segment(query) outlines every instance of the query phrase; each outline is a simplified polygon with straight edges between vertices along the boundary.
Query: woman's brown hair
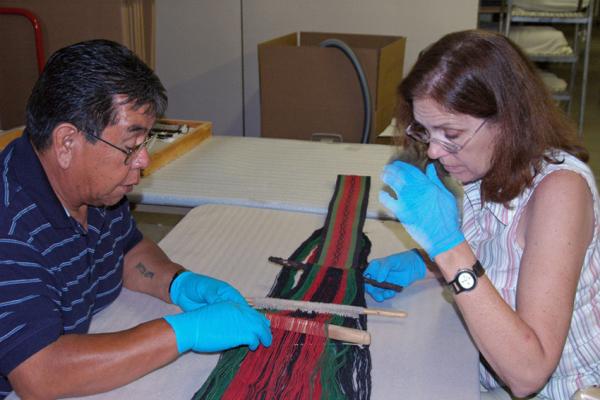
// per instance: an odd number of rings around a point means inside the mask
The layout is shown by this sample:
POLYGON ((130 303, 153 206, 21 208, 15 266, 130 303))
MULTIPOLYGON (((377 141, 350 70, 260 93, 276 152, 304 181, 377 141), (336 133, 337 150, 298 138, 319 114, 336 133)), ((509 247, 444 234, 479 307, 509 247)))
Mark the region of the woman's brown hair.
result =
MULTIPOLYGON (((485 118, 497 128, 499 133, 494 144, 495 148, 490 169, 481 181, 482 200, 506 203, 517 196, 532 183, 533 178, 539 171, 544 160, 555 163, 562 162, 550 154, 550 150, 561 149, 584 161, 588 161, 588 152, 579 144, 573 124, 552 98, 539 77, 534 66, 516 45, 500 34, 477 30, 471 30, 448 34, 422 52, 411 71, 398 87, 398 125, 405 128, 413 119, 413 99, 430 97, 450 112, 470 115, 477 118, 485 118)), ((406 138, 405 143, 408 147, 419 146, 413 140, 406 138)))

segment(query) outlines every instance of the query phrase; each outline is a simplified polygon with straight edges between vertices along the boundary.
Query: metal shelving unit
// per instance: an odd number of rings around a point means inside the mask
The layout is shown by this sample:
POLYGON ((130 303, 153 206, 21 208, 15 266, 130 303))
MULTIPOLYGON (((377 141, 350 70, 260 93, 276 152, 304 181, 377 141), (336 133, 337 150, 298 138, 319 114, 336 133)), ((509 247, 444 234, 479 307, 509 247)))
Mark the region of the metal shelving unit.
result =
POLYGON ((571 64, 570 78, 566 92, 559 92, 554 94, 555 100, 567 102, 567 112, 572 114, 572 107, 577 81, 578 69, 581 58, 583 52, 583 61, 581 77, 581 89, 578 116, 578 134, 582 136, 587 87, 591 34, 593 24, 595 0, 590 0, 585 10, 582 6, 582 0, 579 0, 577 10, 573 12, 551 12, 529 11, 514 7, 513 0, 507 0, 505 7, 506 12, 504 30, 504 34, 508 36, 513 22, 522 25, 528 24, 547 25, 573 25, 574 29, 572 43, 573 55, 566 55, 530 56, 531 60, 535 62, 554 63, 567 63, 571 64))

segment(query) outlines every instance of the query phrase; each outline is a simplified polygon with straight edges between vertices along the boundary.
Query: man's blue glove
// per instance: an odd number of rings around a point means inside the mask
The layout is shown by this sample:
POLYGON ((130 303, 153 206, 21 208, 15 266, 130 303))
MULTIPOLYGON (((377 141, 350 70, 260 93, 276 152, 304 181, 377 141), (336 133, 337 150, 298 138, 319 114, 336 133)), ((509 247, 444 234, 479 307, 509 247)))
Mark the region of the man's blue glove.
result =
POLYGON ((170 290, 170 295, 172 303, 178 305, 183 311, 191 311, 210 304, 226 301, 247 305, 247 303, 239 291, 229 284, 223 281, 206 276, 194 273, 189 270, 178 275, 172 283, 170 290))
MULTIPOLYGON (((415 281, 424 278, 426 273, 426 266, 424 261, 418 251, 414 249, 412 250, 403 252, 383 258, 372 260, 364 272, 364 276, 375 280, 379 282, 386 282, 396 284, 404 287, 408 286, 415 281)), ((376 301, 381 302, 395 296, 396 292, 392 290, 376 287, 369 284, 365 284, 365 289, 376 301)))
POLYGON ((381 203, 393 213, 412 237, 428 254, 432 259, 439 254, 453 248, 465 240, 460 228, 458 211, 455 197, 448 191, 439 179, 433 164, 428 164, 425 175, 418 168, 398 160, 385 167, 381 179, 395 192, 397 200, 385 191, 381 191, 379 198, 381 203))
POLYGON ((230 302, 215 303, 195 310, 174 315, 165 316, 164 318, 171 326, 175 333, 179 354, 190 350, 201 352, 215 352, 243 345, 249 346, 250 350, 254 351, 260 343, 267 347, 271 345, 272 339, 270 328, 270 322, 265 316, 246 305, 230 302))

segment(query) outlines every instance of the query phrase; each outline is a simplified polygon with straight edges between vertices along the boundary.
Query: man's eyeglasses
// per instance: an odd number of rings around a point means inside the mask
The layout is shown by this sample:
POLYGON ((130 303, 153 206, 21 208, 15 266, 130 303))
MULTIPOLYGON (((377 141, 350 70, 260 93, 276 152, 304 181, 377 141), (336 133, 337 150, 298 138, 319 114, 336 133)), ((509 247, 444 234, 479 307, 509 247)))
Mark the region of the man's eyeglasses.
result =
POLYGON ((135 159, 140 152, 145 148, 149 150, 154 143, 156 136, 152 135, 148 136, 142 143, 138 144, 131 148, 122 148, 117 146, 110 142, 105 140, 98 136, 85 132, 84 132, 88 137, 92 137, 96 139, 125 154, 124 164, 128 166, 132 159, 135 159))
POLYGON ((415 121, 408 125, 405 130, 406 135, 420 142, 430 144, 428 143, 434 142, 440 145, 446 152, 454 154, 460 152, 471 140, 480 129, 484 126, 488 119, 484 119, 477 129, 461 144, 448 140, 447 141, 434 138, 432 138, 430 132, 422 125, 415 121))

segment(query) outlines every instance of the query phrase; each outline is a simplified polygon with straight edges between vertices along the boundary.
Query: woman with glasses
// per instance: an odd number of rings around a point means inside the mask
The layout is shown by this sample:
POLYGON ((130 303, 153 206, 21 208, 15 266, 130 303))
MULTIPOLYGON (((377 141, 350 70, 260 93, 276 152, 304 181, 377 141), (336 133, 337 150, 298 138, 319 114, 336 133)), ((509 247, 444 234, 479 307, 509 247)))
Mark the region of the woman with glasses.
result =
MULTIPOLYGON (((578 143, 574 127, 553 100, 524 54, 503 35, 480 31, 465 31, 448 34, 423 52, 399 88, 398 120, 405 129, 404 150, 424 154, 464 187, 461 218, 455 198, 440 179, 432 162, 423 170, 406 162, 396 161, 385 167, 382 178, 392 191, 380 194, 380 201, 391 210, 423 251, 413 250, 372 261, 365 272, 368 277, 406 286, 419 279, 439 274, 446 280, 481 357, 480 378, 484 398, 508 398, 536 394, 538 398, 567 399, 578 389, 600 383, 600 205, 594 177, 587 165, 588 154, 578 143)), ((394 292, 366 285, 366 289, 378 302, 392 297, 394 292)))

